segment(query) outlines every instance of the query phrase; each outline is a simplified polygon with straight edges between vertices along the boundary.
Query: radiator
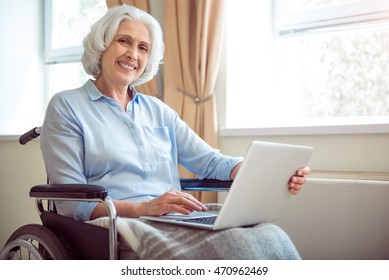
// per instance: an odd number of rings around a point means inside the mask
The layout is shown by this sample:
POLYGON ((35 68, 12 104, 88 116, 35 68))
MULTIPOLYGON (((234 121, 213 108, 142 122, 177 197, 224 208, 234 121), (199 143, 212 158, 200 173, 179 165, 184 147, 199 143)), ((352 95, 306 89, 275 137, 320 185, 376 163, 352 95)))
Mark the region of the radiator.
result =
POLYGON ((389 187, 389 173, 373 172, 360 172, 338 171, 313 171, 311 175, 307 176, 307 185, 326 185, 349 186, 376 186, 389 187))
POLYGON ((306 184, 323 185, 327 185, 348 186, 378 186, 389 187, 389 181, 379 180, 374 180, 352 179, 344 179, 322 178, 307 178, 307 182, 306 184))

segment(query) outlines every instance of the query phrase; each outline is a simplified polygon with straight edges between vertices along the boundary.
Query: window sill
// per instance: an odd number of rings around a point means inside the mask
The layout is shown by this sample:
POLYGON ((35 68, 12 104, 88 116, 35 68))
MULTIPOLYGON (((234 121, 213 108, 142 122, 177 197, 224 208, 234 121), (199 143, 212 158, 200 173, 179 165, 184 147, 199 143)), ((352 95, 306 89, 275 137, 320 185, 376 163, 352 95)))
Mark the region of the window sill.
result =
POLYGON ((290 126, 276 126, 272 127, 250 128, 229 128, 221 127, 219 130, 219 136, 272 136, 295 135, 328 135, 333 134, 337 135, 342 134, 368 134, 389 133, 389 122, 384 123, 376 123, 354 124, 342 124, 334 125, 334 124, 290 126))

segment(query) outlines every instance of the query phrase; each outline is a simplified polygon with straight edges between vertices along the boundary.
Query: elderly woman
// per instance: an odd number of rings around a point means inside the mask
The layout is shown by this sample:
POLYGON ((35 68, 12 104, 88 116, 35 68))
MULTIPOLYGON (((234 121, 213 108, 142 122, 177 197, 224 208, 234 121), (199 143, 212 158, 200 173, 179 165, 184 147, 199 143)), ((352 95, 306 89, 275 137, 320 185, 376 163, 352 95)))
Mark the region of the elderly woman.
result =
MULTIPOLYGON (((164 48, 161 28, 157 21, 149 14, 130 6, 123 5, 110 8, 106 15, 94 24, 84 41, 85 50, 81 60, 86 72, 95 78, 86 82, 82 87, 58 93, 52 98, 48 106, 41 136, 41 149, 50 183, 66 183, 93 184, 105 186, 113 199, 119 216, 133 218, 143 215, 161 215, 168 212, 190 213, 194 211, 205 211, 207 207, 194 198, 180 191, 179 173, 177 168, 180 163, 201 178, 233 180, 243 158, 226 156, 213 149, 199 137, 178 117, 177 113, 158 99, 137 92, 134 87, 151 80, 156 73, 163 57, 164 48)), ((84 221, 90 220, 107 215, 105 207, 97 203, 62 202, 57 204, 58 213, 84 221)), ((310 173, 308 168, 297 170, 289 185, 290 192, 296 195, 305 182, 304 176, 310 173)))

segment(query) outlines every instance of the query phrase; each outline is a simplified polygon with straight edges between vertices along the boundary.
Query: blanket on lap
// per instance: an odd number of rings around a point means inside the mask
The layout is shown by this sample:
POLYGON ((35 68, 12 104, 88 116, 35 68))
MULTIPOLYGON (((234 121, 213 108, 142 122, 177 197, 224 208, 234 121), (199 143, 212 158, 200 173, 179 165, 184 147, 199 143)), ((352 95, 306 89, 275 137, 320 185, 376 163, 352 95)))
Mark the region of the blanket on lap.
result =
MULTIPOLYGON (((119 236, 119 250, 131 250, 136 254, 137 258, 146 260, 159 259, 171 260, 174 259, 187 259, 191 260, 200 259, 232 259, 236 260, 243 259, 264 259, 268 260, 279 259, 301 259, 295 247, 285 232, 275 225, 266 223, 260 224, 254 226, 234 228, 217 231, 211 231, 142 220, 118 217, 117 221, 117 225, 119 236)), ((106 217, 87 222, 92 224, 104 227, 109 227, 109 219, 106 217)), ((209 210, 214 210, 218 205, 213 206, 208 205, 209 210)), ((120 259, 127 254, 120 254, 120 259)))

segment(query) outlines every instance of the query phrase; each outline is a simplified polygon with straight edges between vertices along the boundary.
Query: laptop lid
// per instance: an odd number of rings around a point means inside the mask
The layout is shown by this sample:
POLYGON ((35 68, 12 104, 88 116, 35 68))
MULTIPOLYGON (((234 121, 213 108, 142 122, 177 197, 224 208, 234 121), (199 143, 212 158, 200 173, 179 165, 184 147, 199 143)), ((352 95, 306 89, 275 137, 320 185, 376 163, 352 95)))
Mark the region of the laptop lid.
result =
POLYGON ((281 215, 291 195, 288 189, 288 184, 290 179, 298 169, 306 166, 313 151, 313 147, 268 142, 258 141, 253 141, 249 147, 244 161, 232 185, 213 228, 218 229, 256 224, 264 222, 271 222, 277 220, 281 215))

